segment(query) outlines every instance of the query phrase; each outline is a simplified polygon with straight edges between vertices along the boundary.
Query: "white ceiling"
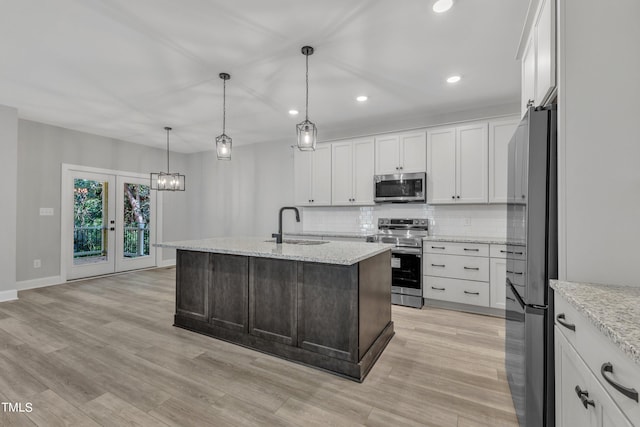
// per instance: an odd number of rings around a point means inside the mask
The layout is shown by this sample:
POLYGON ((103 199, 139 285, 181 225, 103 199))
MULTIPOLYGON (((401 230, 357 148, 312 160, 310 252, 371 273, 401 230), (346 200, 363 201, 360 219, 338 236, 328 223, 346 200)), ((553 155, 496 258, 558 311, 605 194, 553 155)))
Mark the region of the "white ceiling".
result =
POLYGON ((515 55, 528 4, 528 0, 458 0, 449 12, 439 15, 431 10, 433 0, 142 0, 3 0, 0 17, 0 103, 19 108, 19 117, 142 144, 162 147, 167 143, 163 126, 173 126, 172 151, 195 152, 213 149, 213 139, 222 131, 222 80, 217 76, 221 71, 232 74, 227 84, 227 133, 237 145, 278 140, 295 140, 295 124, 304 119, 304 58, 299 49, 308 44, 317 50, 310 58, 310 119, 318 125, 319 141, 325 131, 347 126, 366 129, 368 125, 386 123, 393 130, 393 121, 408 115, 430 115, 519 102, 520 87, 519 68, 515 55), (447 84, 444 78, 459 73, 463 79, 455 85, 447 84), (369 96, 367 103, 357 103, 354 98, 362 93, 369 96), (301 114, 292 118, 287 111, 295 107, 301 114))

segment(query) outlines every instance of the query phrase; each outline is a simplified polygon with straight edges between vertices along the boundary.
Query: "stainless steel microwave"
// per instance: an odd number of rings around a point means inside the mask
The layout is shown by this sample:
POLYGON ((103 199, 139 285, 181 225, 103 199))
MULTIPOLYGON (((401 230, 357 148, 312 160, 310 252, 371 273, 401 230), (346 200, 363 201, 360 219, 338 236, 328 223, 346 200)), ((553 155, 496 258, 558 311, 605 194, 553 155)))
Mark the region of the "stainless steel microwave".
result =
POLYGON ((419 203, 424 203, 426 199, 426 173, 406 173, 383 175, 374 175, 374 202, 379 203, 406 203, 410 202, 419 203))

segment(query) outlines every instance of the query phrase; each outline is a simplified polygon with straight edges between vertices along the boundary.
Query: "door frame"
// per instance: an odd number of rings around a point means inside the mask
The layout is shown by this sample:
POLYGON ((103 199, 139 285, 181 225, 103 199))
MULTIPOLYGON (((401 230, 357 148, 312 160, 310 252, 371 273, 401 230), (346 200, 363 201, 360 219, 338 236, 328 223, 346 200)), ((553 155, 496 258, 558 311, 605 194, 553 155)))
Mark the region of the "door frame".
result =
MULTIPOLYGON (((63 281, 69 281, 68 277, 69 253, 68 249, 73 242, 72 217, 72 213, 67 207, 68 202, 65 203, 65 189, 73 173, 81 172, 84 173, 94 173, 145 179, 149 179, 149 174, 144 173, 116 170, 63 163, 61 164, 60 207, 60 275, 63 281)), ((162 242, 163 207, 163 197, 162 192, 156 192, 155 232, 155 242, 162 242)), ((155 266, 161 266, 162 262, 162 248, 156 248, 155 253, 155 266)))

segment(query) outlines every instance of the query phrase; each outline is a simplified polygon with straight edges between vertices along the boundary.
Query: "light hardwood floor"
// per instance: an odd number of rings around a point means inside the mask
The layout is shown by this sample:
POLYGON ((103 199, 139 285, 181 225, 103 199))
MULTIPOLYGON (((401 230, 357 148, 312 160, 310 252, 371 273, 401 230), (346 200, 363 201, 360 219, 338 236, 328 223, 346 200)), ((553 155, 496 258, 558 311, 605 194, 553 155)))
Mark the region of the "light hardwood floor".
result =
POLYGON ((479 427, 517 426, 503 365, 504 321, 496 318, 435 309, 418 310, 393 306, 396 335, 362 384, 194 333, 173 327, 175 269, 158 269, 88 280, 19 293, 19 301, 0 303, 0 402, 32 402, 33 412, 19 414, 0 411, 0 425, 37 426, 140 426, 331 425, 479 427))

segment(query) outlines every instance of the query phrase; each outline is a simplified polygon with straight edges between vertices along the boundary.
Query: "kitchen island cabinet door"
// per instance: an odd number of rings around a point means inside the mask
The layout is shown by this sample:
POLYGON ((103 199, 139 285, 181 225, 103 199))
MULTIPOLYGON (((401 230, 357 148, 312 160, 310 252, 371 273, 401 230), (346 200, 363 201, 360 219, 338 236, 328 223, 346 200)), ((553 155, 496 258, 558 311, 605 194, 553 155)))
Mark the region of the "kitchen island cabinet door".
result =
POLYGON ((297 305, 297 265, 296 261, 251 257, 249 261, 249 330, 250 334, 272 341, 293 346, 297 346, 297 314, 295 309, 297 305))
POLYGON ((220 254, 212 254, 211 266, 212 264, 210 294, 210 321, 213 325, 244 332, 248 332, 248 293, 249 269, 248 257, 220 254))
POLYGON ((203 266, 210 266, 210 254, 205 252, 198 252, 177 250, 176 261, 176 313, 180 315, 203 321, 208 321, 209 309, 207 302, 209 299, 209 290, 210 268, 203 268, 203 266))
POLYGON ((300 266, 298 288, 298 330, 299 346, 304 349, 335 358, 357 362, 358 358, 358 266, 337 266, 324 264, 306 263, 300 266))

